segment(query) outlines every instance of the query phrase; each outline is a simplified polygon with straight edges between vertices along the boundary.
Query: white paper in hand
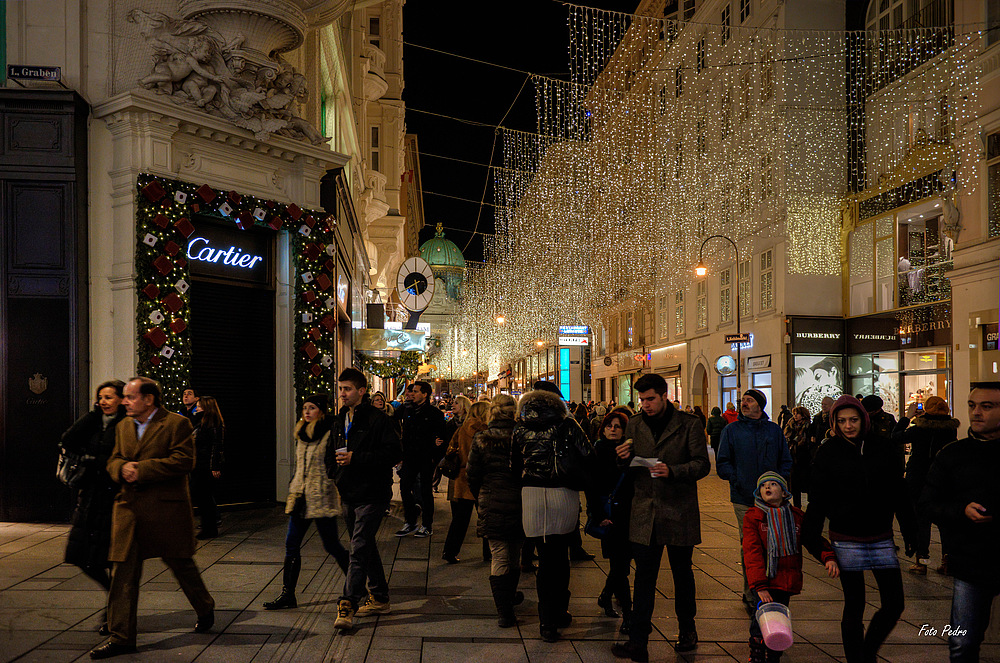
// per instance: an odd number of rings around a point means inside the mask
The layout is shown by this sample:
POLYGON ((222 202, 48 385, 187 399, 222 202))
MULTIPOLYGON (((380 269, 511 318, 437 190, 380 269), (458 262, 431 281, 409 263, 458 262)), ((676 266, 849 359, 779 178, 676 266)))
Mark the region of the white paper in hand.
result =
POLYGON ((642 457, 637 456, 632 459, 630 463, 630 467, 640 467, 651 468, 660 462, 658 458, 654 458, 642 457))

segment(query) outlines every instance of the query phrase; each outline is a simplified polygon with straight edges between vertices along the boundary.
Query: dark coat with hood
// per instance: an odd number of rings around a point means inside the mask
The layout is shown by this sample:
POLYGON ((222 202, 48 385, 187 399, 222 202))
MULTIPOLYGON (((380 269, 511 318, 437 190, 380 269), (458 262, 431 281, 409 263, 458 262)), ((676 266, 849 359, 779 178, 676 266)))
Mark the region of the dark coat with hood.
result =
POLYGON ((536 389, 525 394, 518 403, 517 422, 513 432, 514 452, 523 458, 522 471, 522 484, 529 486, 569 488, 575 490, 589 490, 593 488, 596 468, 596 456, 593 445, 576 420, 571 417, 566 404, 559 396, 548 391, 536 389))
POLYGON ((114 448, 116 426, 125 416, 125 406, 119 406, 118 410, 105 426, 102 410, 96 408, 82 416, 62 435, 61 446, 71 452, 95 457, 88 468, 77 493, 65 555, 65 562, 83 567, 108 567, 108 555, 112 518, 112 506, 119 487, 111 478, 106 469, 107 462, 114 448))
POLYGON ((632 455, 627 459, 618 461, 619 467, 628 467, 633 457, 655 458, 667 465, 671 474, 665 478, 652 478, 647 467, 628 468, 635 489, 631 507, 630 540, 641 545, 695 546, 701 543, 697 481, 709 474, 710 466, 705 431, 699 418, 676 409, 671 403, 667 403, 661 419, 655 423, 664 427, 655 438, 645 413, 630 418, 624 436, 625 440, 632 440, 632 455))
POLYGON ((511 442, 515 423, 513 418, 493 418, 486 429, 476 434, 473 440, 466 470, 469 486, 478 501, 478 512, 477 535, 481 537, 507 540, 523 537, 521 497, 521 456, 512 452, 511 442))
POLYGON ((443 412, 433 405, 429 399, 419 406, 411 402, 397 410, 394 417, 401 434, 403 460, 409 462, 432 463, 435 459, 443 456, 442 448, 446 449, 448 443, 446 422, 443 412), (437 439, 443 439, 441 446, 436 444, 437 439))
POLYGON ((900 420, 893 433, 893 442, 900 446, 909 444, 911 452, 905 468, 906 482, 913 500, 919 499, 926 478, 934 459, 946 445, 956 440, 960 421, 947 415, 924 414, 911 420, 904 416, 900 420))
POLYGON ((969 437, 945 446, 934 460, 927 475, 919 505, 919 510, 940 527, 943 543, 948 551, 948 572, 954 577, 979 586, 985 586, 995 592, 1000 591, 1000 568, 995 559, 1000 546, 1000 518, 996 518, 1000 505, 1000 482, 995 475, 1000 464, 1000 440, 986 440, 976 437, 970 430, 969 437), (965 515, 965 507, 973 501, 987 508, 986 515, 993 515, 994 521, 973 524, 965 515))
POLYGON ((829 438, 818 448, 811 471, 809 501, 803 528, 803 546, 818 546, 825 520, 829 519, 830 539, 869 542, 880 541, 893 536, 893 517, 897 517, 905 542, 913 541, 915 519, 910 501, 907 497, 901 469, 890 441, 870 434, 870 424, 867 413, 856 398, 844 394, 831 409, 830 420, 835 420, 837 411, 851 406, 861 413, 862 430, 857 443, 836 435, 829 438))
POLYGON ((730 498, 732 503, 753 506, 758 477, 766 471, 775 471, 787 480, 791 478, 792 460, 782 429, 769 420, 764 411, 759 419, 752 419, 740 414, 736 422, 728 425, 722 432, 717 461, 717 474, 730 483, 730 498))
POLYGON ((399 461, 402 455, 399 430, 394 420, 383 411, 374 407, 366 397, 355 409, 350 430, 345 435, 345 418, 349 407, 343 406, 337 414, 335 428, 338 443, 328 445, 326 459, 327 472, 334 479, 343 502, 354 505, 388 503, 392 495, 392 469, 399 461), (335 450, 345 447, 352 453, 350 465, 341 466, 336 463, 335 450))
POLYGON ((712 409, 711 416, 707 419, 706 430, 710 440, 711 445, 715 451, 718 448, 722 432, 725 427, 729 422, 721 414, 721 410, 717 407, 712 409))

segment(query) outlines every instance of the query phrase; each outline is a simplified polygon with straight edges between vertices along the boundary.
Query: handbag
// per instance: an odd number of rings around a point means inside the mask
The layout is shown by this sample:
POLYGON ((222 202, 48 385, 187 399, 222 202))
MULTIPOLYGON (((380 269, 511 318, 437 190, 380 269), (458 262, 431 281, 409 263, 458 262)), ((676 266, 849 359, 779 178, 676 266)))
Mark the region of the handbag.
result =
POLYGON ((82 482, 92 461, 95 460, 95 456, 85 454, 81 455, 67 450, 63 447, 60 447, 56 476, 62 483, 70 487, 78 487, 82 482))
POLYGON ((462 468, 462 460, 460 451, 458 447, 449 445, 444 457, 443 457, 438 466, 440 468, 442 475, 450 479, 456 479, 459 475, 462 468))
POLYGON ((598 512, 598 517, 594 519, 593 515, 588 515, 588 519, 584 527, 585 533, 595 538, 602 539, 608 535, 613 525, 601 525, 600 523, 607 519, 611 518, 612 509, 617 505, 617 501, 616 497, 625 477, 625 473, 622 473, 615 487, 610 494, 599 499, 599 503, 594 511, 598 512))

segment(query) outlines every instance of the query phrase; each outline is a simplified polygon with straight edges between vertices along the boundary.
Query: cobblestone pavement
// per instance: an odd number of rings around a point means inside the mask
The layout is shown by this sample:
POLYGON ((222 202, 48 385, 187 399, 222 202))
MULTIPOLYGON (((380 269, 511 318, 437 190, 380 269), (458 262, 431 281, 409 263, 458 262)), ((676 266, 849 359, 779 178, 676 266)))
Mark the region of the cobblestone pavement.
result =
MULTIPOLYGON (((304 548, 297 610, 264 611, 260 603, 279 594, 286 521, 279 507, 225 513, 220 537, 201 544, 195 558, 217 603, 217 622, 212 634, 193 633, 195 617, 171 574, 158 559, 145 564, 139 611, 139 653, 115 660, 172 661, 341 661, 353 663, 448 663, 456 661, 518 663, 594 663, 612 661, 610 646, 617 638, 617 621, 603 617, 596 603, 607 569, 606 560, 573 563, 571 586, 573 622, 557 644, 545 644, 539 637, 533 577, 522 575, 521 586, 528 598, 519 609, 520 626, 512 629, 498 629, 474 519, 457 565, 447 565, 440 557, 450 515, 443 488, 436 498, 436 529, 430 539, 396 538, 392 533, 402 524, 398 500, 379 531, 380 547, 390 580, 392 614, 361 619, 351 634, 335 633, 332 626, 344 577, 334 561, 324 553, 313 528, 304 548)), ((88 661, 87 651, 104 640, 96 632, 102 618, 104 594, 76 568, 61 563, 68 525, 0 523, 0 661, 88 661)), ((650 644, 651 661, 745 661, 748 655, 746 618, 739 599, 741 584, 737 530, 726 483, 713 474, 699 483, 703 542, 694 552, 700 644, 696 652, 678 655, 669 644, 676 632, 670 575, 665 554, 650 644)), ((949 622, 951 580, 932 571, 924 578, 905 573, 909 560, 902 560, 907 605, 902 619, 881 652, 883 660, 916 663, 947 661, 945 638, 919 634, 922 624, 940 630, 949 622)), ((783 659, 795 663, 842 660, 839 630, 841 603, 840 584, 827 578, 821 565, 806 557, 804 591, 790 603, 796 642, 783 659)), ((1000 661, 1000 644, 985 646, 982 661, 1000 661)), ((870 579, 866 620, 874 611, 878 596, 870 579)), ((931 569, 941 560, 936 528, 931 569)), ((585 547, 599 554, 599 543, 584 536, 585 547)))

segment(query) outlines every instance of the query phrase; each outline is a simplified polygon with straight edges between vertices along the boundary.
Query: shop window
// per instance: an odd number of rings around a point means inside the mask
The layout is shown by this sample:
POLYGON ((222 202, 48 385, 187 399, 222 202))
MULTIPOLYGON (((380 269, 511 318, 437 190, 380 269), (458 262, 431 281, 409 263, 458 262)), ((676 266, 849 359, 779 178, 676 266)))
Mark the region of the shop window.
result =
POLYGON ((668 297, 662 295, 659 299, 658 320, 659 335, 661 339, 667 339, 669 332, 669 316, 668 297))
POLYGON ((752 265, 750 259, 739 263, 738 274, 739 302, 739 314, 741 318, 751 316, 753 312, 752 285, 751 277, 752 275, 752 265))
POLYGON ((863 396, 877 395, 884 401, 883 410, 898 417, 899 411, 899 357, 897 351, 872 354, 858 355, 850 357, 848 364, 849 378, 850 382, 848 390, 851 395, 860 394, 863 396))
MULTIPOLYGON (((1000 132, 994 132, 988 136, 987 141, 988 176, 987 195, 988 221, 988 233, 990 237, 1000 236, 1000 132)), ((994 41, 1000 40, 1000 2, 995 1, 991 3, 996 5, 993 18, 994 22, 990 32, 994 41)))
POLYGON ((760 255, 760 309, 763 311, 774 309, 773 290, 773 250, 767 250, 760 255))
POLYGON ((868 314, 873 312, 873 242, 872 236, 873 224, 864 224, 856 228, 850 235, 849 246, 850 315, 855 316, 868 314))
POLYGON ((751 386, 765 395, 766 399, 765 412, 769 418, 772 418, 772 383, 772 375, 770 371, 765 372, 751 373, 751 386))
POLYGON ((697 329, 702 330, 707 329, 708 325, 707 304, 707 281, 703 280, 697 283, 697 299, 696 303, 697 317, 697 329))
POLYGON ((898 215, 897 247, 899 258, 897 265, 898 299, 901 307, 935 302, 951 299, 950 282, 946 275, 951 267, 952 239, 943 233, 943 218, 939 215, 928 212, 922 214, 898 215))
POLYGON ((731 282, 731 269, 727 268, 720 272, 720 323, 728 323, 732 322, 732 317, 731 294, 732 289, 731 282))
POLYGON ((929 349, 922 351, 907 351, 903 353, 903 388, 904 402, 900 405, 904 414, 906 407, 913 403, 921 405, 929 398, 933 396, 938 396, 948 401, 951 406, 948 388, 949 376, 949 368, 948 351, 944 349, 929 349))
POLYGON ((821 410, 822 399, 828 396, 835 399, 843 394, 843 357, 839 355, 793 355, 792 369, 793 373, 794 404, 806 407, 813 416, 821 410))
POLYGON ((721 13, 721 40, 720 38, 721 45, 725 45, 730 40, 730 32, 731 18, 730 13, 731 9, 729 3, 723 6, 721 13))
POLYGON ((675 307, 674 308, 674 328, 676 336, 683 336, 685 332, 684 290, 676 291, 674 298, 675 307))

